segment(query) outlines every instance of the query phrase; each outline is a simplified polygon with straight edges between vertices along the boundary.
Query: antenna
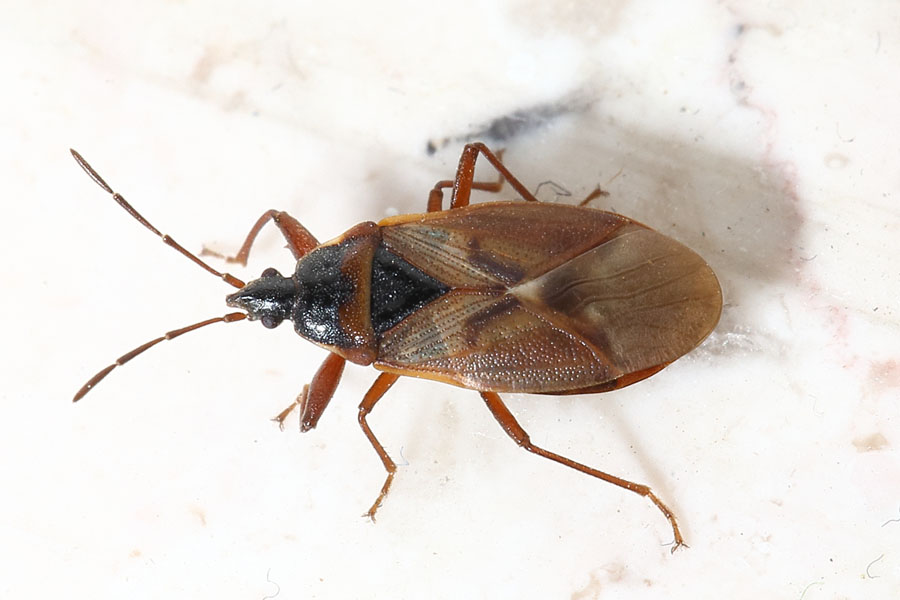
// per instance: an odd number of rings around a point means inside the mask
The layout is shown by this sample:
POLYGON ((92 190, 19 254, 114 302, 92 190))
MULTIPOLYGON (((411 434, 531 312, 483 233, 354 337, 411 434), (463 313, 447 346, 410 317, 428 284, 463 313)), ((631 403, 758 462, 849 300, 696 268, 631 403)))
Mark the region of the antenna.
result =
MULTIPOLYGON (((122 195, 114 191, 104 180, 76 150, 70 149, 71 153, 82 169, 122 207, 134 218, 152 232, 162 239, 164 243, 173 248, 208 272, 216 276, 239 290, 245 286, 244 282, 228 273, 222 273, 214 269, 195 255, 187 250, 168 235, 163 234, 151 224, 127 202, 122 195)), ((170 331, 159 337, 141 345, 120 357, 112 364, 103 369, 93 376, 74 396, 73 402, 77 402, 110 373, 113 369, 126 363, 135 357, 163 341, 170 340, 189 332, 211 324, 222 322, 229 323, 246 319, 248 315, 241 312, 235 312, 219 317, 212 318, 178 329, 170 331)))
POLYGON ((246 319, 248 315, 240 312, 236 312, 209 319, 178 329, 168 332, 162 336, 141 345, 120 357, 112 364, 103 369, 92 377, 75 395, 72 402, 76 402, 86 395, 94 386, 102 380, 115 368, 123 365, 132 359, 161 342, 173 339, 181 335, 208 325, 220 322, 228 323, 246 319))
POLYGON ((128 203, 122 195, 114 191, 104 180, 76 150, 70 149, 71 154, 86 173, 135 219, 156 235, 161 238, 163 242, 173 248, 204 269, 234 287, 239 289, 244 287, 244 282, 228 273, 222 273, 214 269, 195 255, 187 250, 168 235, 162 233, 150 223, 128 203))

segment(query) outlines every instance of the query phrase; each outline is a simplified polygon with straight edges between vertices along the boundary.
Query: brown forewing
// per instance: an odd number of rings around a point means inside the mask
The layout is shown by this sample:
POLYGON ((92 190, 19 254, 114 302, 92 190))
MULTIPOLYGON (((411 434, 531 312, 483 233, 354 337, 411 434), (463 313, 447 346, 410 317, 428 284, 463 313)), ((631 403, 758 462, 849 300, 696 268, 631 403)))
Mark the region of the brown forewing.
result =
POLYGON ((619 215, 579 207, 531 202, 495 202, 468 206, 460 209, 416 215, 403 215, 380 222, 384 244, 403 259, 452 287, 481 288, 504 288, 541 275, 602 242, 611 232, 629 221, 619 215))
POLYGON ((381 222, 384 243, 398 255, 454 289, 386 331, 379 343, 377 366, 384 370, 443 381, 483 391, 563 394, 617 388, 649 376, 698 345, 715 326, 721 309, 721 292, 714 274, 700 257, 681 244, 620 215, 579 207, 533 203, 488 203, 440 213, 399 217, 381 222))

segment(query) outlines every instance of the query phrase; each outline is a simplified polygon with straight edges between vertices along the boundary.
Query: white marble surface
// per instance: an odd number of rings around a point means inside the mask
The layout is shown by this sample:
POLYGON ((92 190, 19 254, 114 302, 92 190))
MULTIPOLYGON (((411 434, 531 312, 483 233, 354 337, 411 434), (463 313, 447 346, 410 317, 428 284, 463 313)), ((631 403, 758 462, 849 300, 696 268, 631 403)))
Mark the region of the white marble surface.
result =
MULTIPOLYGON (((619 598, 897 598, 900 594, 900 308, 900 109, 900 6, 895 2, 542 2, 509 0, 485 8, 464 0, 425 10, 416 3, 312 2, 22 3, 6 8, 0 30, 3 214, 2 372, 0 596, 11 598, 619 598), (673 235, 705 255, 720 276, 728 301, 718 330, 700 349, 648 381, 611 394, 568 398, 511 397, 508 402, 539 444, 652 486, 678 513, 690 548, 670 556, 668 524, 646 500, 530 456, 510 443, 472 392, 403 379, 372 415, 372 425, 403 467, 375 526, 360 517, 382 483, 381 465, 356 425, 356 405, 375 374, 351 367, 318 430, 280 433, 267 419, 293 398, 324 355, 283 327, 274 334, 250 323, 209 329, 156 349, 113 374, 78 406, 68 401, 86 377, 126 350, 161 332, 222 312, 225 287, 166 248, 118 209, 72 162, 67 148, 76 147, 151 220, 188 247, 233 248, 263 209, 289 209, 323 240, 359 221, 421 210, 432 182, 452 175, 462 140, 473 135, 506 150, 506 162, 530 187, 550 178, 579 196, 600 183, 612 193, 605 205, 673 235), (485 130, 503 116, 519 124, 493 140, 485 130), (447 139, 436 154, 426 154, 426 143, 447 139)), ((292 263, 274 235, 267 235, 243 277, 292 263)))

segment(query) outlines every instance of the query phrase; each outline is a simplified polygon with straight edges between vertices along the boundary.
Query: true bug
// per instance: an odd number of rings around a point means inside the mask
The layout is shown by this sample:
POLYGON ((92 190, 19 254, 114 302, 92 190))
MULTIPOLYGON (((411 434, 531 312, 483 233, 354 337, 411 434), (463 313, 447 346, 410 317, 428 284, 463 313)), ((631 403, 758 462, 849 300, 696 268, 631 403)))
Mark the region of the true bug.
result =
POLYGON ((674 533, 673 551, 684 543, 673 512, 646 486, 608 474, 535 446, 497 394, 507 392, 559 395, 605 392, 623 387, 650 376, 697 346, 716 326, 723 302, 717 278, 701 257, 683 245, 627 217, 582 206, 602 193, 598 188, 579 206, 540 203, 483 143, 473 143, 463 149, 455 179, 439 181, 430 192, 426 212, 359 224, 332 241, 321 244, 296 220, 284 212, 269 209, 255 224, 237 254, 225 260, 245 265, 255 237, 269 220, 279 228, 298 263, 292 276, 283 276, 271 267, 247 284, 227 273, 220 273, 151 225, 75 151, 71 152, 81 167, 133 217, 186 257, 238 289, 225 303, 242 310, 167 333, 127 353, 91 378, 73 397, 77 402, 112 370, 160 342, 213 323, 256 319, 269 329, 291 319, 298 334, 329 351, 327 358, 293 404, 275 418, 281 423, 298 406, 302 431, 313 429, 333 395, 347 360, 382 371, 359 405, 358 422, 387 470, 386 481, 367 514, 373 519, 391 485, 397 467, 366 423, 368 414, 400 376, 423 377, 478 391, 500 426, 521 448, 649 498, 666 516, 674 533), (472 189, 498 192, 506 180, 526 202, 496 202, 468 205, 472 189), (474 182, 475 162, 481 153, 501 175, 496 182, 474 182), (444 189, 453 187, 449 210, 442 210, 444 189))

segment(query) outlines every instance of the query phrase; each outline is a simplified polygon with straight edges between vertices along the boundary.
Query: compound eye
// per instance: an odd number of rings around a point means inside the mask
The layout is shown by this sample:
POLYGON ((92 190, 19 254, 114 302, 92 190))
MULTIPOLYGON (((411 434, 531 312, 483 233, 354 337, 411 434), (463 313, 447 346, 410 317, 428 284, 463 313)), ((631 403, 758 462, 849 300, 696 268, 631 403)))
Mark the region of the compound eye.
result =
POLYGON ((267 268, 262 272, 261 277, 262 278, 280 277, 280 273, 274 268, 269 267, 271 268, 267 268))
POLYGON ((260 318, 260 322, 266 329, 272 329, 279 326, 283 319, 269 315, 266 315, 260 318))

